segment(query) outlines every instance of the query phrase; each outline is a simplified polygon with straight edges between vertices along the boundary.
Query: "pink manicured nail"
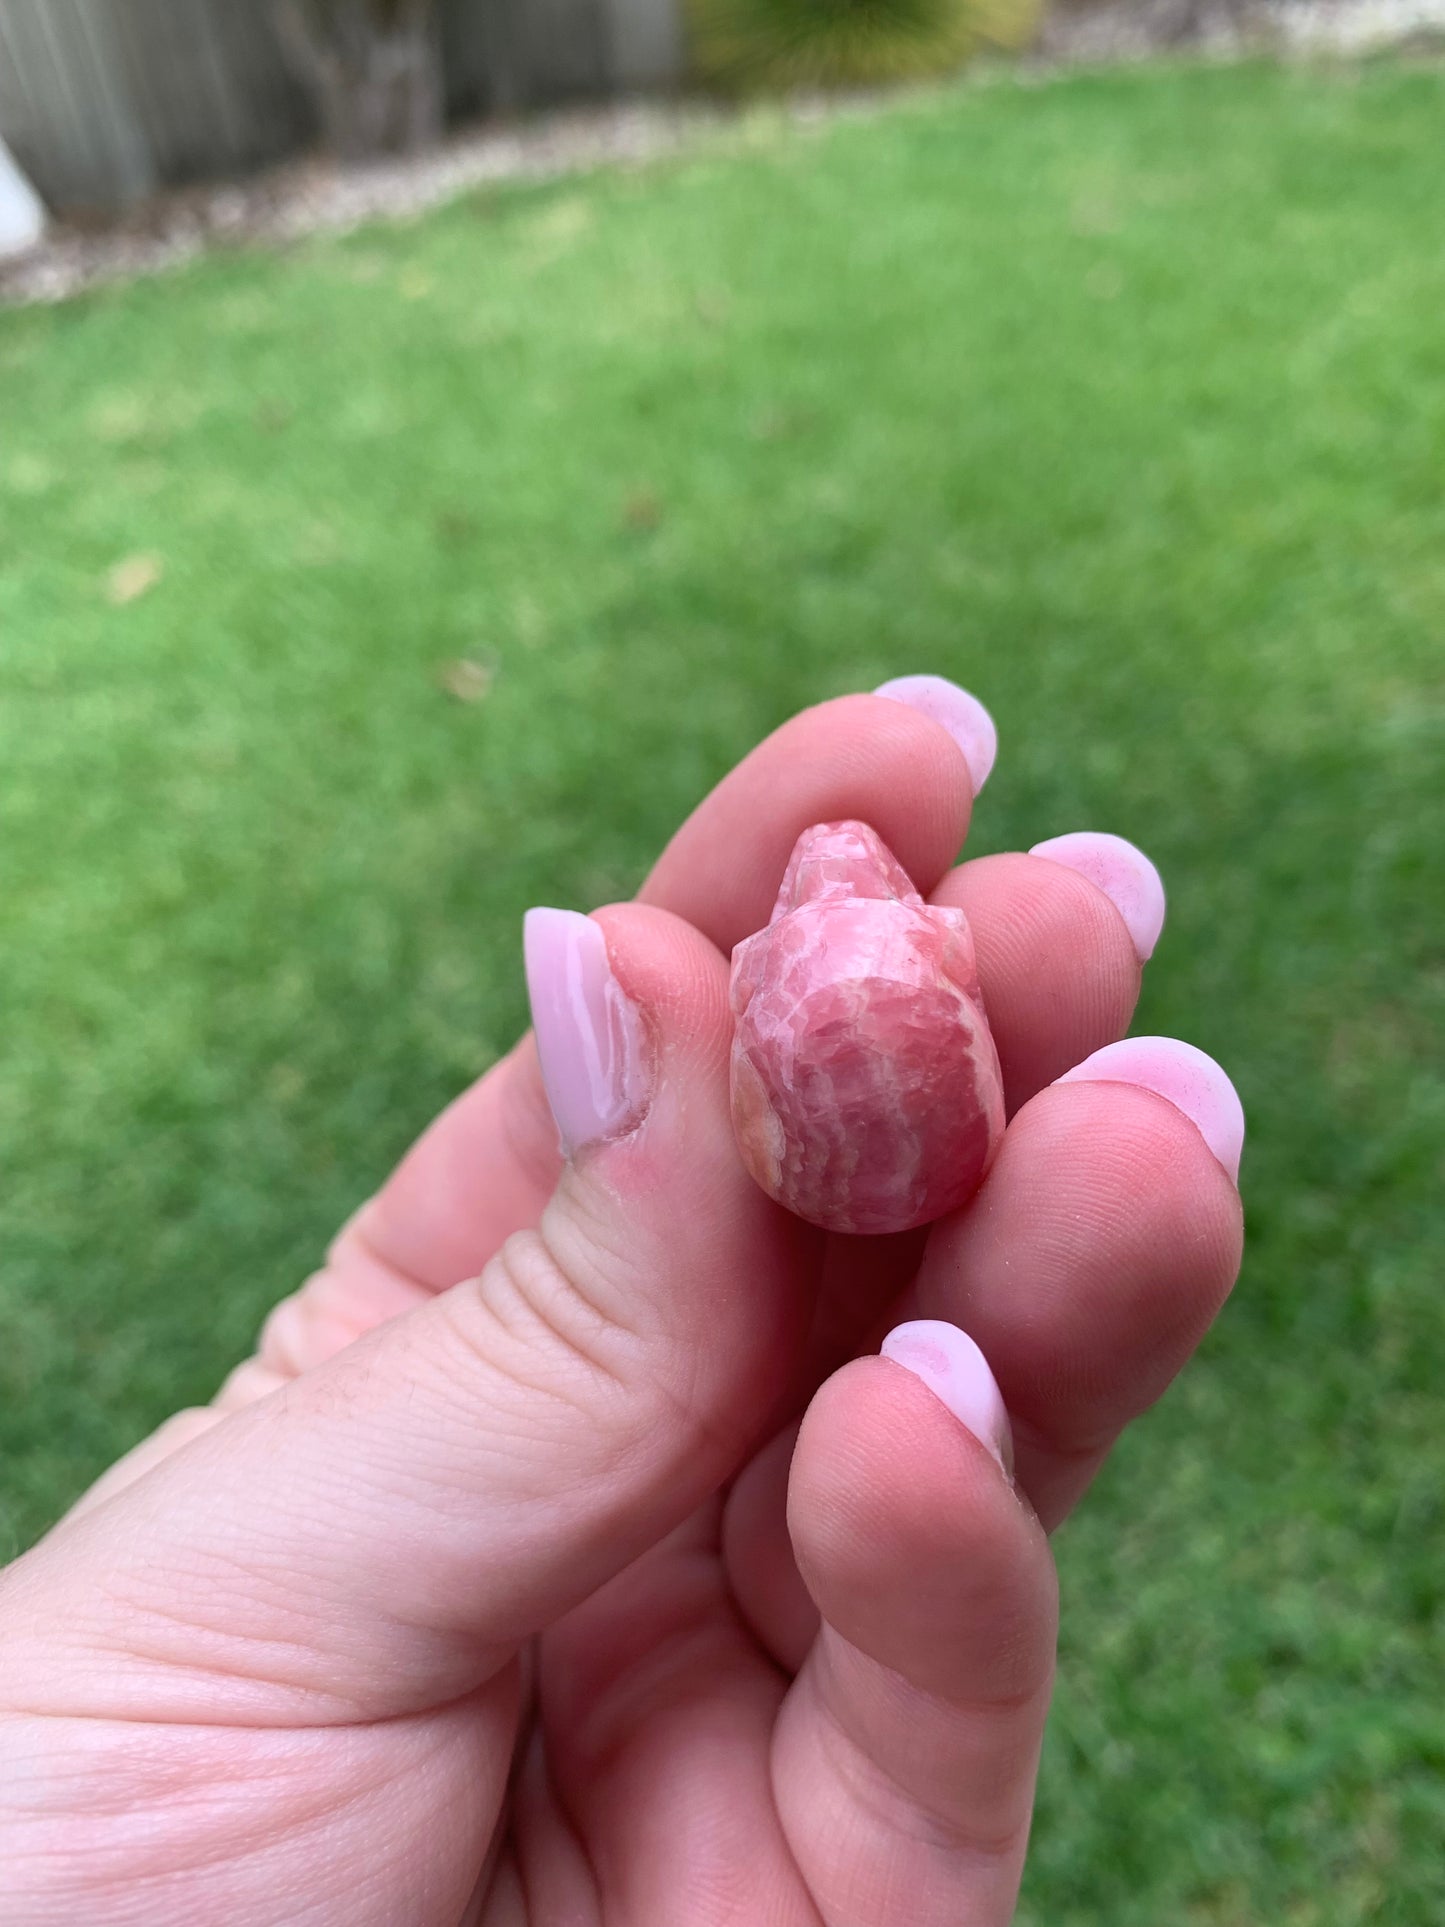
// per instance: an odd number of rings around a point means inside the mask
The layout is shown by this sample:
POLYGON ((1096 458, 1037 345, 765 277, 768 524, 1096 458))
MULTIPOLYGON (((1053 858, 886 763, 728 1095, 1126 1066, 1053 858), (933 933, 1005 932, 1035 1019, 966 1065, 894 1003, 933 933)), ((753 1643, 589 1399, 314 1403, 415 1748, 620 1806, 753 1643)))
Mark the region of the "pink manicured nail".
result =
POLYGON ((644 1033, 638 1008, 623 992, 611 970, 602 927, 587 916, 567 910, 538 907, 527 912, 524 922, 525 967, 536 1041, 544 1084, 565 1154, 569 1157, 592 1143, 622 1134, 640 1122, 651 1092, 644 1033))
POLYGON ((935 675, 924 674, 899 677, 881 684, 873 693, 916 709, 946 729, 958 744, 968 764, 975 796, 981 791, 993 767, 997 748, 997 731, 989 712, 975 696, 947 679, 935 675))
POLYGON ((1120 1082, 1143 1087, 1167 1099, 1196 1125, 1208 1146, 1230 1176, 1237 1183, 1245 1131, 1243 1107, 1230 1079, 1218 1064, 1204 1052, 1183 1041, 1165 1037, 1132 1037, 1103 1047, 1055 1081, 1120 1082))
POLYGON ((916 1320, 898 1326, 883 1341, 880 1354, 919 1377, 964 1426, 989 1450, 1012 1478, 1013 1454, 1011 1429, 1003 1398, 985 1357, 973 1339, 954 1325, 938 1320, 916 1320))
POLYGON ((1042 857, 1078 872, 1110 898, 1127 926, 1141 963, 1147 961, 1155 948, 1164 923, 1166 904, 1164 887, 1158 871, 1146 855, 1126 839, 1107 833, 1086 831, 1065 834, 1034 845, 1028 854, 1042 857))

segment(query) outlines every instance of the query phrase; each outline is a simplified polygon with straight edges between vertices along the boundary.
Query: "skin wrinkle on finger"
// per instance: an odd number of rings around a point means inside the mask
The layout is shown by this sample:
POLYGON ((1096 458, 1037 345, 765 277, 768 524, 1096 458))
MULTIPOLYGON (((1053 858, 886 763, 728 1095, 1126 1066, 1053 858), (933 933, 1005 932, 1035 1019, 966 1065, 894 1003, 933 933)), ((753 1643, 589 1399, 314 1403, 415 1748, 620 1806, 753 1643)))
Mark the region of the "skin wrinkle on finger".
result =
MULTIPOLYGON (((513 1715, 504 1683, 469 1702, 437 1709, 388 1727, 358 1727, 346 1732, 278 1727, 220 1732, 202 1725, 92 1720, 67 1724, 70 1749, 56 1762, 54 1719, 33 1723, 24 1769, 5 1780, 12 1799, 1 1878, 6 1921, 36 1922, 277 1920, 277 1894, 285 1895, 286 1920, 353 1918, 362 1890, 377 1894, 381 1918, 415 1917, 414 1908, 444 1919, 465 1897, 462 1877, 436 1860, 404 1874, 406 1891, 388 1890, 390 1868, 405 1867, 406 1845, 419 1824, 460 1840, 459 1863, 482 1850, 501 1784, 493 1736, 505 1733, 513 1715), (351 1862, 327 1853, 327 1844, 348 1827, 373 1845, 375 1854, 361 1883, 351 1862), (266 1878, 246 1880, 244 1850, 259 1827, 273 1849, 266 1878), (332 1775, 318 1769, 323 1754, 341 1765, 332 1775), (309 1887, 313 1898, 302 1913, 299 1898, 309 1887), (218 1748, 228 1770, 213 1771, 218 1748)), ((15 1763, 27 1736, 7 1728, 7 1763, 15 1763)))
MULTIPOLYGON (((889 1927, 901 1919, 931 1927, 955 1927, 961 1919, 976 1927, 1007 1927, 1013 1911, 1030 1830, 1037 1744, 1012 1763, 1028 1782, 1017 1819, 1001 1815, 991 1829, 946 1809, 940 1788, 921 1803, 859 1741, 841 1715, 838 1705, 814 1692, 806 1708, 815 1728, 810 1750, 788 1757, 789 1729, 780 1721, 780 1772, 790 1767, 793 1780, 812 1782, 812 1796, 799 1802, 791 1832, 806 1832, 809 1845, 796 1847, 824 1920, 889 1927)), ((789 1702, 784 1721, 801 1718, 802 1702, 789 1702)))
MULTIPOLYGON (((547 1214, 537 1231, 513 1234, 473 1287, 460 1287, 438 1301, 452 1308, 459 1342, 455 1363, 462 1367, 457 1397, 471 1401, 473 1373, 498 1363, 497 1332, 504 1334, 512 1383, 564 1421, 580 1419, 600 1428, 599 1398, 620 1415, 606 1455, 608 1478, 630 1463, 643 1468, 660 1456, 659 1400, 674 1433, 688 1442, 683 1448, 708 1463, 726 1463, 730 1439, 714 1422, 699 1388, 695 1354, 682 1333, 673 1333, 654 1317, 645 1327, 628 1321, 627 1312, 640 1309, 603 1283, 603 1272, 581 1239, 565 1261, 549 1243, 547 1214), (645 1431, 637 1434, 625 1424, 628 1409, 646 1402, 653 1415, 645 1431), (575 1364, 577 1384, 567 1384, 568 1360, 575 1364)), ((543 1504, 547 1492, 522 1496, 522 1505, 543 1504)), ((586 1492, 573 1495, 573 1503, 586 1505, 586 1492)))
POLYGON ((470 1399, 475 1373, 494 1371, 502 1358, 512 1362, 508 1373, 524 1394, 544 1403, 561 1403, 569 1418, 585 1414, 597 1418, 592 1402, 599 1394, 606 1402, 630 1400, 634 1391, 632 1362, 646 1357, 647 1345, 641 1334, 602 1309, 599 1299, 557 1260, 541 1227, 512 1234, 473 1286, 458 1286, 437 1301, 449 1310, 456 1347, 445 1348, 465 1387, 460 1396, 470 1399), (540 1370, 528 1372, 526 1363, 534 1358, 540 1370), (575 1390, 567 1382, 574 1376, 582 1381, 575 1390))
POLYGON ((552 1920, 602 1923, 602 1904, 596 1869, 580 1836, 566 1814, 553 1785, 543 1728, 536 1725, 519 1760, 514 1784, 516 1861, 529 1923, 552 1920))
MULTIPOLYGON (((30 1603, 44 1598, 47 1561, 25 1557, 4 1573, 4 1615, 11 1632, 0 1652, 0 1706, 38 1718, 89 1721, 97 1727, 139 1725, 241 1735, 340 1728, 368 1723, 364 1680, 349 1690, 345 1670, 352 1653, 329 1616, 313 1607, 309 1586, 313 1560, 281 1559, 253 1536, 225 1548, 170 1553, 163 1588, 155 1587, 147 1547, 164 1546, 168 1515, 163 1504, 132 1504, 128 1530, 141 1556, 127 1564, 94 1556, 97 1539, 103 1556, 107 1521, 90 1517, 62 1539, 62 1578, 68 1564, 104 1566, 104 1580, 66 1594, 64 1608, 42 1616, 30 1603), (315 1654, 329 1649, 331 1669, 324 1682, 316 1676, 315 1654)), ((286 1494, 278 1494, 278 1511, 284 1514, 286 1494)))
MULTIPOLYGON (((849 1798, 864 1808, 884 1832, 894 1833, 930 1848, 989 1861, 1017 1856, 1027 1835, 1032 1809, 1032 1787, 1019 1794, 1019 1817, 985 1832, 973 1816, 947 1804, 944 1786, 920 1773, 915 1784, 874 1757, 852 1717, 854 1684, 839 1669, 838 1642, 825 1624, 818 1643, 819 1667, 833 1675, 816 1693, 818 1716, 838 1744, 829 1760, 847 1781, 849 1798)), ((1051 1677, 1041 1688, 996 1703, 959 1705, 949 1710, 979 1727, 977 1750, 980 1760, 994 1762, 1011 1755, 1016 1774, 1034 1764, 1035 1742, 1020 1745, 1009 1735, 1002 1753, 996 1728, 1026 1722, 1041 1732, 1052 1694, 1051 1677)), ((884 1688, 897 1702, 887 1715, 902 1727, 914 1724, 921 1696, 898 1674, 884 1688)))

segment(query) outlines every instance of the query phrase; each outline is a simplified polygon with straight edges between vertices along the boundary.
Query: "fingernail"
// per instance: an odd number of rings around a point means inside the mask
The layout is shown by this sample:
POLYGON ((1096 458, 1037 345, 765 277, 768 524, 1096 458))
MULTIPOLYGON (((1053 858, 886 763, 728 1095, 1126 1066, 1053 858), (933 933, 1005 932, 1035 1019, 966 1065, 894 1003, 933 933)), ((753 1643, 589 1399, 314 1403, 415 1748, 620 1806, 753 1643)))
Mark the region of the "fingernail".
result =
POLYGON ((1013 1450, 1010 1423, 1000 1390, 985 1358, 975 1341, 959 1328, 942 1320, 918 1320, 899 1325, 883 1340, 880 1353, 924 1381, 952 1414, 987 1448, 1011 1478, 1013 1470, 1013 1450))
POLYGON ((612 974, 602 927, 584 914, 553 908, 534 908, 524 918, 525 967, 537 1048, 544 1084, 564 1152, 569 1157, 592 1143, 621 1135, 639 1123, 647 1107, 650 1085, 641 1015, 612 974))
POLYGON ((973 694, 941 676, 922 674, 895 678, 879 686, 873 693, 916 709, 943 727, 956 740, 968 764, 975 797, 981 791, 993 767, 997 748, 997 729, 988 711, 973 694))
POLYGON ((1241 1101, 1229 1077, 1209 1055, 1187 1043, 1173 1038, 1141 1036, 1118 1041, 1092 1054, 1055 1081, 1118 1082, 1139 1086, 1163 1096, 1192 1121, 1232 1180, 1237 1182, 1246 1125, 1241 1101))
POLYGON ((1064 834, 1033 845, 1028 854, 1042 857, 1078 872, 1110 898, 1126 924, 1141 964, 1151 957, 1164 924, 1166 905, 1164 886, 1158 871, 1148 857, 1133 844, 1114 834, 1087 831, 1064 834))

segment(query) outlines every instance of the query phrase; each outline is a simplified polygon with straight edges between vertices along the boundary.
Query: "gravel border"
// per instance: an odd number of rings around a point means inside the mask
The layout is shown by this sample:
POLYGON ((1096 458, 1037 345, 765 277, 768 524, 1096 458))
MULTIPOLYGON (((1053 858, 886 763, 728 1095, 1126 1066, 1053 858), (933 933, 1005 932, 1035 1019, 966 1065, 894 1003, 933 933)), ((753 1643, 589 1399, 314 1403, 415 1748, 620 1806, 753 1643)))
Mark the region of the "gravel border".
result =
POLYGON ((1040 51, 1045 60, 1064 65, 1134 61, 1187 47, 1226 59, 1263 51, 1289 58, 1356 57, 1413 44, 1445 44, 1445 0, 1098 0, 1097 4, 1075 2, 1054 12, 1041 34, 1040 51))
MULTIPOLYGON (((214 248, 288 243, 310 234, 346 232, 372 220, 409 218, 486 183, 549 179, 606 165, 638 165, 691 148, 707 133, 741 123, 737 113, 703 103, 645 102, 547 114, 518 125, 472 129, 425 155, 348 168, 314 157, 247 180, 164 195, 128 222, 99 234, 56 228, 36 249, 0 263, 0 306, 58 302, 103 283, 165 272, 214 248)), ((1445 46, 1445 0, 1105 0, 1056 13, 1024 67, 1033 75, 1084 64, 1142 59, 1187 45, 1227 58, 1268 46, 1289 56, 1358 55, 1416 41, 1445 46)), ((798 125, 873 109, 881 96, 826 101, 800 98, 772 109, 798 125)))
POLYGON ((349 167, 313 156, 250 179, 167 194, 112 230, 90 234, 57 227, 39 247, 0 266, 0 305, 57 302, 100 283, 166 271, 214 248, 258 244, 284 244, 312 234, 346 232, 372 220, 410 218, 476 187, 502 181, 542 180, 606 165, 636 165, 679 151, 722 118, 705 108, 647 103, 548 115, 513 127, 487 127, 456 136, 426 154, 349 167))

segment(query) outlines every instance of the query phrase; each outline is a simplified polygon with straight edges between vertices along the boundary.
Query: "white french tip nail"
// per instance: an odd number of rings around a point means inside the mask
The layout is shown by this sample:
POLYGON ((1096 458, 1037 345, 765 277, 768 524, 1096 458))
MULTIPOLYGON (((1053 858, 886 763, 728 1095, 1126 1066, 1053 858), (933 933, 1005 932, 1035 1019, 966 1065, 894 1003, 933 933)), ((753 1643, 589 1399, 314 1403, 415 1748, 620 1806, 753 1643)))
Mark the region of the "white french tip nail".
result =
POLYGON ((981 791, 993 767, 997 750, 997 731, 991 715, 977 697, 946 678, 929 674, 896 677, 877 687, 872 693, 914 708, 944 728, 958 744, 968 765, 975 797, 981 791))
POLYGON ((1001 1392, 986 1359, 975 1341, 958 1327, 940 1320, 915 1320, 896 1327, 883 1341, 879 1353, 921 1379, 969 1432, 978 1439, 1012 1478, 1013 1456, 1011 1428, 1001 1392))
POLYGON ((1142 851, 1122 837, 1102 832, 1083 831, 1064 834, 1033 845, 1028 854, 1048 859, 1081 874, 1111 899, 1128 929, 1141 964, 1152 956, 1164 924, 1166 909, 1165 889, 1157 868, 1142 851))
POLYGON ((1245 1119, 1242 1104, 1231 1080, 1220 1066, 1203 1051, 1179 1039, 1143 1036, 1124 1039, 1099 1050, 1054 1081, 1117 1082, 1140 1086, 1165 1098, 1193 1122, 1208 1146, 1233 1181, 1237 1182, 1245 1133, 1245 1119))

